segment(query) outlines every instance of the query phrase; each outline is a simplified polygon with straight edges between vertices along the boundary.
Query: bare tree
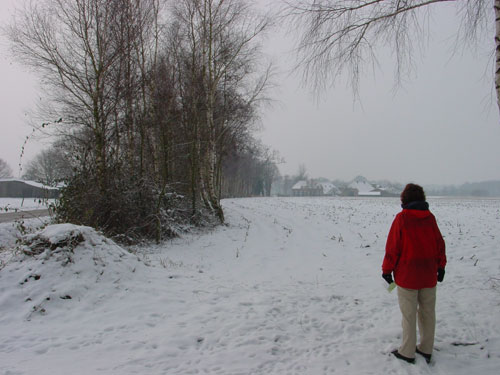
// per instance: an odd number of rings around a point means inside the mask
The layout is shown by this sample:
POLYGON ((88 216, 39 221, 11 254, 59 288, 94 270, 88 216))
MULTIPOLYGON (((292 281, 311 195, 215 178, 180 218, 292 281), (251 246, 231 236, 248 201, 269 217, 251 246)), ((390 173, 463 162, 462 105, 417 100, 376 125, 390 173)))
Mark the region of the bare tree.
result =
POLYGON ((256 61, 260 54, 257 39, 269 26, 269 20, 253 13, 248 2, 241 0, 182 0, 177 3, 174 10, 179 41, 175 49, 181 62, 189 67, 185 75, 190 85, 185 87, 183 94, 184 98, 189 98, 191 109, 185 126, 193 131, 193 151, 191 152, 196 183, 203 202, 224 222, 224 217, 220 202, 221 168, 225 142, 231 138, 231 129, 247 126, 255 116, 245 114, 252 113, 252 107, 260 97, 267 83, 268 72, 252 83, 248 79, 256 70, 256 61), (239 118, 232 117, 239 113, 239 118))
MULTIPOLYGON (((147 68, 146 61, 151 53, 147 39, 158 8, 158 0, 127 1, 123 0, 44 0, 40 1, 29 1, 10 27, 9 34, 15 56, 39 73, 52 94, 52 102, 62 118, 66 133, 83 129, 87 134, 87 144, 90 149, 99 187, 105 191, 108 175, 107 169, 119 153, 120 140, 118 126, 122 126, 125 118, 135 125, 135 118, 129 112, 136 107, 144 110, 145 82, 135 78, 143 78, 147 68), (133 95, 134 101, 128 100, 133 95)), ((129 129, 128 135, 138 134, 145 136, 141 128, 129 129)), ((145 153, 141 150, 140 157, 145 153)))
POLYGON ((497 102, 500 109, 500 0, 283 0, 285 4, 283 10, 284 14, 291 22, 293 28, 299 30, 300 36, 297 44, 299 56, 298 65, 303 68, 304 79, 311 84, 317 92, 334 83, 340 74, 345 71, 349 73, 353 89, 357 91, 361 72, 365 64, 376 63, 376 48, 387 45, 396 55, 396 79, 398 80, 412 69, 414 48, 424 42, 429 31, 427 24, 430 11, 439 3, 454 3, 456 11, 462 20, 461 29, 456 31, 466 42, 475 43, 480 33, 487 29, 492 19, 496 20, 495 42, 496 46, 496 65, 494 78, 497 95, 497 102))
POLYGON ((39 182, 49 186, 55 186, 59 183, 69 178, 72 174, 72 168, 68 153, 64 149, 60 143, 56 143, 54 146, 42 151, 37 155, 27 164, 23 178, 25 179, 39 182))
POLYGON ((98 171, 100 187, 104 187, 107 159, 106 151, 109 128, 109 119, 113 111, 113 102, 107 99, 111 67, 118 57, 116 46, 111 39, 113 27, 118 23, 112 19, 111 5, 101 0, 77 0, 73 1, 49 0, 41 2, 29 2, 21 15, 16 19, 16 23, 11 26, 10 37, 15 55, 28 65, 39 71, 47 84, 52 86, 57 95, 56 99, 66 113, 65 121, 88 128, 93 137, 95 156, 95 164, 98 171))
POLYGON ((214 208, 223 222, 223 215, 219 201, 220 197, 216 191, 217 177, 216 172, 218 167, 217 140, 225 121, 218 121, 215 113, 217 94, 221 91, 220 86, 228 75, 239 74, 236 80, 241 80, 241 64, 246 62, 251 61, 256 51, 252 41, 268 27, 268 20, 249 17, 250 8, 248 4, 243 1, 227 0, 223 1, 203 0, 198 11, 200 19, 203 75, 202 74, 205 91, 206 119, 206 125, 208 132, 208 142, 205 175, 205 180, 207 185, 208 201, 214 208))
POLYGON ((12 177, 13 174, 12 170, 8 164, 2 159, 0 159, 0 178, 8 178, 12 177))
POLYGON ((296 180, 298 181, 303 180, 307 180, 308 176, 307 173, 307 169, 305 165, 306 164, 300 164, 298 168, 298 171, 296 176, 296 180))

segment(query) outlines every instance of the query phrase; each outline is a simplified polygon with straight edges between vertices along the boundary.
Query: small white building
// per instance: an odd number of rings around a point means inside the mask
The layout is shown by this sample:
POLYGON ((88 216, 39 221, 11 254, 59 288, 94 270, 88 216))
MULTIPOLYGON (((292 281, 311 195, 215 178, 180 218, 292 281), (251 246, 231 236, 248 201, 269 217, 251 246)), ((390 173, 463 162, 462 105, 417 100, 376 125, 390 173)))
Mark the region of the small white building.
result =
POLYGON ((323 190, 323 195, 331 196, 340 195, 341 191, 332 183, 328 182, 323 182, 319 184, 322 186, 323 190))
POLYGON ((292 188, 292 196, 323 196, 323 187, 319 184, 316 183, 312 180, 299 180, 292 188))
POLYGON ((357 195, 360 196, 380 196, 382 195, 382 191, 374 186, 370 183, 369 183, 367 179, 361 176, 357 176, 348 186, 348 188, 352 189, 357 191, 357 195))

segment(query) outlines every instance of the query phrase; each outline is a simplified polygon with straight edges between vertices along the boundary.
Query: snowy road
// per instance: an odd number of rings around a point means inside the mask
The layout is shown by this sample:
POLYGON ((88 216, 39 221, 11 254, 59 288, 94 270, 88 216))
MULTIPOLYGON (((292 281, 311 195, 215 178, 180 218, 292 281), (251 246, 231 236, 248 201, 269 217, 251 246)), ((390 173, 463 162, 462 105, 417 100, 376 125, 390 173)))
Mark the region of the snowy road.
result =
POLYGON ((228 225, 206 234, 191 235, 162 245, 136 248, 140 261, 131 256, 115 256, 114 248, 103 240, 88 240, 89 260, 81 250, 81 260, 63 267, 47 262, 10 262, 0 273, 0 325, 2 329, 0 345, 0 374, 189 374, 460 374, 496 374, 500 364, 500 200, 491 199, 479 200, 430 199, 430 204, 447 242, 448 264, 445 282, 439 285, 435 360, 431 368, 421 359, 413 366, 400 363, 388 353, 399 344, 400 316, 395 293, 387 293, 380 275, 386 235, 393 218, 400 209, 398 199, 300 198, 259 198, 223 200, 228 225), (105 265, 98 273, 93 267, 101 263, 105 265), (36 273, 38 281, 31 278, 36 273))
POLYGON ((23 219, 28 219, 44 217, 51 215, 48 209, 42 209, 40 210, 36 210, 20 211, 14 212, 0 213, 0 223, 4 223, 9 222, 16 220, 23 219))

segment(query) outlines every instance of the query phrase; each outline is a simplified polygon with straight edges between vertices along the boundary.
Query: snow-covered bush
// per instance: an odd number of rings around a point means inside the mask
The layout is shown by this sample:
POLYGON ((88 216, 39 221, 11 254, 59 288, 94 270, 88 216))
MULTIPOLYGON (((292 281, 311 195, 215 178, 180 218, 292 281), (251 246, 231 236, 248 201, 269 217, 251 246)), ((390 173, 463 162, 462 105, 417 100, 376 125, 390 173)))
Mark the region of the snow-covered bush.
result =
POLYGON ((191 201, 181 194, 176 193, 170 185, 161 186, 152 179, 139 178, 131 173, 118 171, 110 174, 107 186, 103 187, 98 185, 94 176, 88 172, 84 172, 74 175, 62 190, 60 198, 55 208, 57 222, 70 222, 75 224, 88 226, 102 230, 105 234, 123 242, 134 242, 140 239, 156 239, 169 238, 177 236, 194 225, 210 224, 213 220, 209 213, 197 208, 197 215, 193 215, 191 201))
POLYGON ((42 231, 27 235, 21 238, 20 243, 20 250, 26 255, 32 256, 41 255, 47 259, 52 256, 57 256, 57 260, 60 261, 64 265, 73 262, 72 254, 73 254, 76 247, 85 240, 81 231, 76 227, 70 224, 60 224, 62 225, 50 226, 49 228, 42 231))

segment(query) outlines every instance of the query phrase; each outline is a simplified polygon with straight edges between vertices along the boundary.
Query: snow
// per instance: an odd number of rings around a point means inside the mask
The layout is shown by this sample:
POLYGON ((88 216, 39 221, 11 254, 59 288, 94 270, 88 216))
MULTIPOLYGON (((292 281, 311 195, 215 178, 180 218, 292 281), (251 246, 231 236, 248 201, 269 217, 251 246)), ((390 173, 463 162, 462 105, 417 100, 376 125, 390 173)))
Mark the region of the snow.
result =
MULTIPOLYGON (((465 374, 496 374, 500 365, 500 254, 497 247, 500 234, 500 199, 429 199, 447 244, 448 262, 445 280, 438 288, 436 347, 431 368, 418 356, 416 365, 404 364, 389 354, 400 341, 400 316, 396 292, 388 293, 380 274, 386 236, 393 218, 400 209, 398 198, 238 198, 223 201, 228 224, 208 233, 197 233, 162 244, 137 247, 130 253, 90 228, 65 224, 48 226, 25 236, 25 240, 44 239, 57 242, 71 234, 84 238, 69 254, 73 261, 65 263, 58 249, 30 256, 1 251, 0 292, 0 374, 232 374, 465 374)), ((13 224, 0 224, 0 249, 14 248, 16 236, 13 224)))
POLYGON ((0 211, 10 211, 21 210, 25 211, 28 210, 45 209, 52 203, 56 200, 51 199, 47 200, 48 199, 34 198, 6 198, 0 197, 0 211))

